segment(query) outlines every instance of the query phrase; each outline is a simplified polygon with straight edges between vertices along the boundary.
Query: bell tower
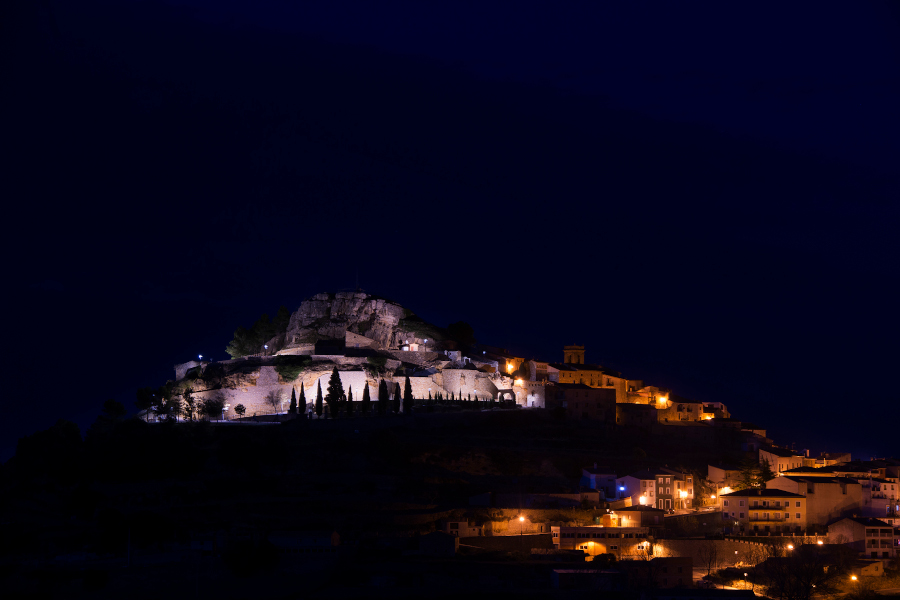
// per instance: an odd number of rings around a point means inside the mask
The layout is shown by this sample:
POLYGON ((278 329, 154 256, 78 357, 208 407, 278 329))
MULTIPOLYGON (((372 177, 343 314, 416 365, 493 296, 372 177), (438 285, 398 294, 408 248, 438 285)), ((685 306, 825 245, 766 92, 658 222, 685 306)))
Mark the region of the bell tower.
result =
POLYGON ((570 345, 568 346, 564 346, 564 363, 569 364, 584 364, 584 346, 574 345, 570 345))

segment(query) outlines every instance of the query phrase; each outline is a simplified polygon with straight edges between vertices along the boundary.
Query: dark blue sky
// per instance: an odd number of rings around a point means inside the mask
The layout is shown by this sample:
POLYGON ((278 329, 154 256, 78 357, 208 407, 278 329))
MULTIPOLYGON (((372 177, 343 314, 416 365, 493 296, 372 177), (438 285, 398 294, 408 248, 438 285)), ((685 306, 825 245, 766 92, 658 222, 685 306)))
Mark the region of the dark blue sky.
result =
POLYGON ((546 3, 328 3, 159 1, 9 2, 2 23, 3 196, 8 199, 4 243, 12 285, 2 459, 11 455, 17 438, 64 417, 88 425, 108 396, 132 405, 135 387, 162 384, 175 364, 199 353, 221 359, 233 329, 324 290, 363 288, 393 298, 440 325, 461 319, 472 323, 480 340, 558 361, 563 343, 584 342, 590 359, 696 399, 725 401, 739 418, 759 422, 781 443, 867 455, 897 454, 891 388, 898 358, 896 225, 898 218, 900 8, 893 2, 774 4, 628 3, 628 7, 546 3))

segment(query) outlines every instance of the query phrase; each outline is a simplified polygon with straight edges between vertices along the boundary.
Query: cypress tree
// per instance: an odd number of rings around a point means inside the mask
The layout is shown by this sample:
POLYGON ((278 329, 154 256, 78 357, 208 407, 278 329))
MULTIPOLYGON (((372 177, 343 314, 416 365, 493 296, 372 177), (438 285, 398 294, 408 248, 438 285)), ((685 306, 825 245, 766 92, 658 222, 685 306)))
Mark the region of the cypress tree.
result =
POLYGON ((472 397, 470 393, 469 395, 468 393, 467 402, 471 402, 472 401, 472 397))
POLYGON ((338 404, 342 399, 344 395, 344 392, 338 371, 335 365, 329 380, 325 397, 325 401, 328 405, 332 418, 336 417, 338 408, 339 408, 338 404))
POLYGON ((431 404, 432 402, 432 397, 430 389, 429 388, 428 399, 428 404, 431 404))
POLYGON ((451 392, 451 405, 454 401, 455 403, 455 393, 451 392))
POLYGON ((384 416, 387 411, 389 400, 389 394, 386 382, 382 379, 379 384, 378 405, 378 410, 379 416, 384 416))
POLYGON ((413 407, 413 395, 409 375, 405 379, 403 398, 403 411, 404 415, 408 415, 412 413, 413 407))
POLYGON ((352 418, 353 410, 353 402, 352 389, 352 385, 348 387, 347 406, 347 416, 352 418))
POLYGON ((371 408, 371 402, 369 388, 367 381, 364 388, 362 400, 362 404, 361 409, 364 416, 368 415, 371 408))
POLYGON ((291 414, 297 414, 297 408, 296 390, 292 386, 292 391, 290 405, 288 413, 291 414))
POLYGON ((323 413, 323 399, 321 387, 321 383, 319 380, 315 404, 315 412, 317 417, 321 417, 323 413))
POLYGON ((306 403, 305 392, 303 382, 301 382, 301 390, 300 395, 298 401, 298 412, 306 413, 306 403))
POLYGON ((399 383, 395 383, 392 406, 392 410, 394 414, 399 414, 401 407, 401 391, 399 383))

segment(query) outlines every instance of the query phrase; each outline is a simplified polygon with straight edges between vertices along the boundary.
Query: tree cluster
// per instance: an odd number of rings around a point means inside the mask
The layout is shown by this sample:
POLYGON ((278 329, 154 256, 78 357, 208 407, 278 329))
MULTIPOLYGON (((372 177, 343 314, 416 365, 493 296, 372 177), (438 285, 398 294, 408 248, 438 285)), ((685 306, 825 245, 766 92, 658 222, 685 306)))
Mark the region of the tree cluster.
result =
POLYGON ((265 313, 248 329, 244 327, 238 327, 231 342, 226 346, 226 351, 232 358, 236 358, 261 352, 265 343, 273 338, 286 332, 290 317, 290 311, 284 306, 280 306, 274 318, 270 319, 269 315, 265 313))

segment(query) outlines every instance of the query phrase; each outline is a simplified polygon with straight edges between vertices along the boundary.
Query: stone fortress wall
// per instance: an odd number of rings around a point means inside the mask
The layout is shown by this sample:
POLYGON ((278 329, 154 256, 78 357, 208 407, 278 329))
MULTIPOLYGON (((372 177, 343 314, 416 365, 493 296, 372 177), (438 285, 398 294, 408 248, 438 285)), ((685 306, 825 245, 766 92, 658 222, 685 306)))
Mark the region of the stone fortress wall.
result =
MULTIPOLYGON (((205 382, 197 379, 194 396, 198 401, 220 396, 228 406, 226 417, 234 416, 234 407, 242 403, 247 415, 279 413, 288 408, 292 389, 299 395, 302 384, 307 404, 314 403, 318 384, 325 390, 333 368, 337 366, 345 393, 352 389, 355 401, 361 400, 364 387, 369 384, 371 401, 376 402, 380 378, 388 382, 391 393, 399 383, 402 392, 406 377, 392 374, 403 364, 414 366, 410 381, 414 398, 459 395, 481 399, 498 398, 498 390, 513 390, 518 402, 524 405, 543 406, 543 385, 517 384, 511 378, 499 372, 497 361, 484 357, 481 361, 467 359, 457 351, 439 352, 427 332, 435 329, 398 304, 360 292, 342 292, 334 294, 319 294, 305 301, 291 316, 287 331, 269 342, 269 347, 277 349, 276 355, 305 355, 311 358, 295 381, 283 381, 273 364, 274 356, 247 357, 213 363, 227 366, 245 363, 246 367, 228 376, 220 389, 204 389, 205 382), (367 356, 316 355, 316 340, 342 340, 344 346, 350 355, 362 350, 375 350, 382 356, 381 361, 371 361, 367 356), (467 362, 484 370, 458 368, 467 362), (375 367, 383 360, 383 370, 375 367), (374 378, 379 370, 385 374, 374 378), (269 398, 276 398, 274 407, 269 398)), ((182 381, 191 369, 198 366, 205 370, 209 363, 190 361, 175 367, 176 381, 182 381)))

